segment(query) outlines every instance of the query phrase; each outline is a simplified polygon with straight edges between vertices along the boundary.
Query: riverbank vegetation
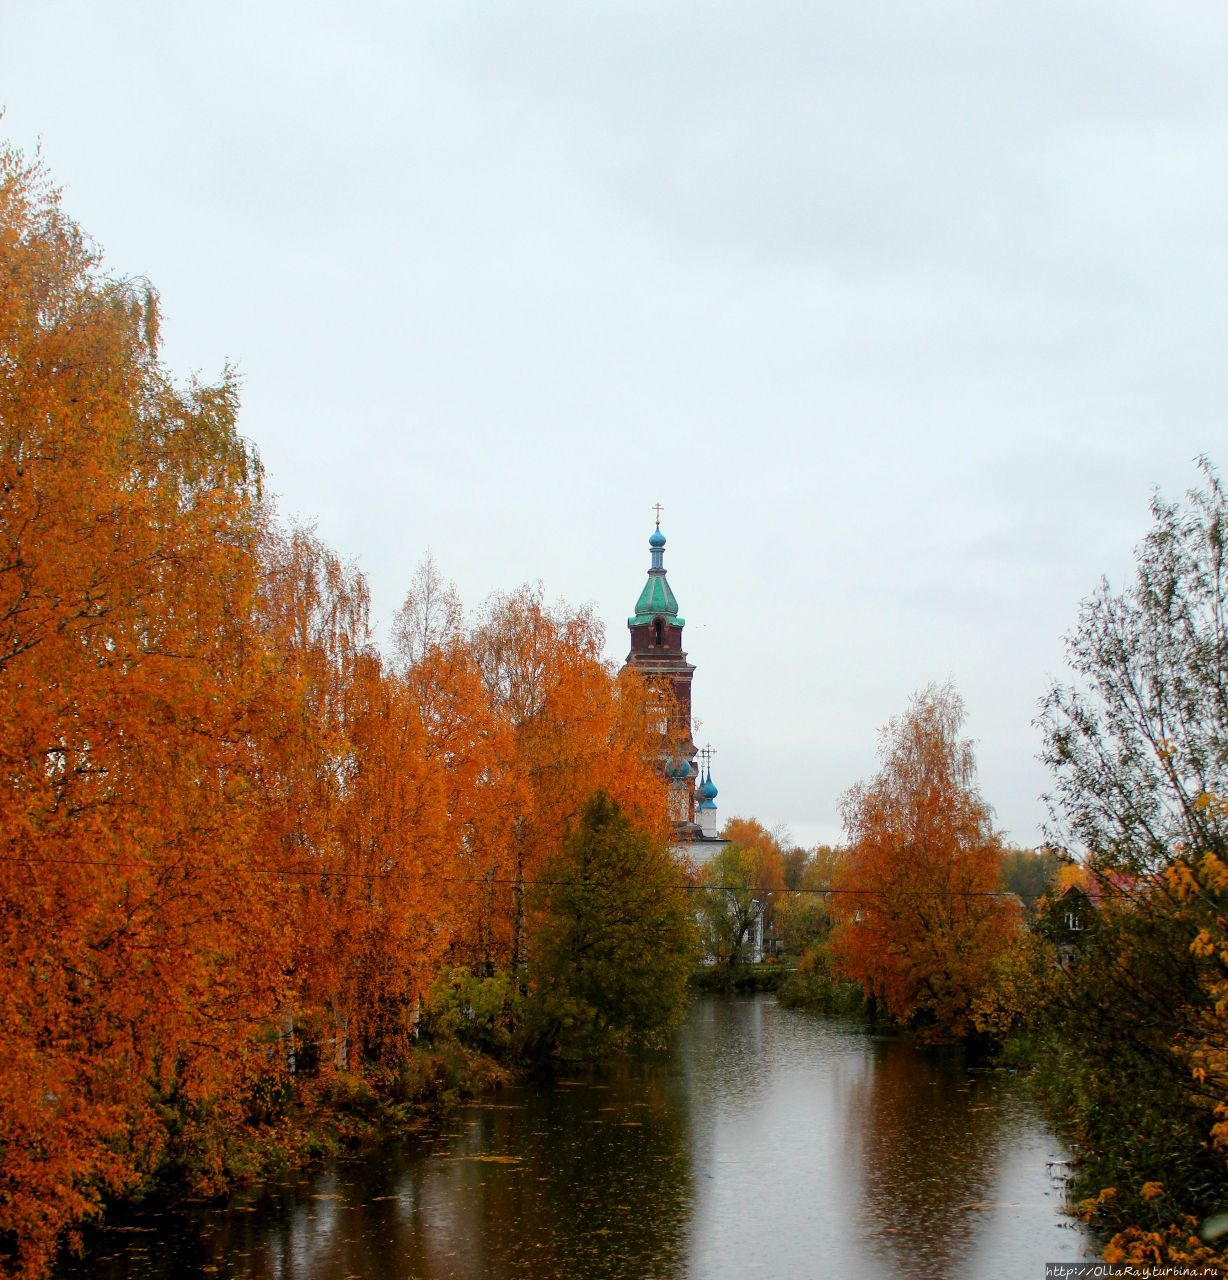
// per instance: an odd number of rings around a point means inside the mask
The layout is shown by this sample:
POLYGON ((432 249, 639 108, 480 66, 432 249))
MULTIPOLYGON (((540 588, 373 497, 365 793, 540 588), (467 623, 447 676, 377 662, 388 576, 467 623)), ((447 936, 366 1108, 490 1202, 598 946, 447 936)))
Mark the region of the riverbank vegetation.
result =
POLYGON ((588 610, 548 605, 539 585, 492 597, 470 620, 432 563, 422 565, 397 619, 395 655, 381 655, 371 639, 366 581, 307 528, 284 525, 266 496, 259 457, 237 431, 238 379, 177 384, 160 359, 158 296, 148 284, 112 278, 37 166, 0 150, 0 757, 0 947, 0 1266, 36 1277, 102 1202, 172 1181, 198 1196, 355 1133, 402 1108, 491 1079, 494 1072, 430 1001, 458 970, 474 985, 500 982, 536 1010, 535 960, 548 980, 550 1019, 537 1018, 535 1051, 545 1056, 652 1033, 675 1017, 685 978, 671 977, 692 930, 679 875, 665 878, 666 795, 657 769, 659 706, 643 682, 604 663, 602 628, 588 610), (595 1006, 602 928, 640 934, 661 980, 638 977, 613 1015, 595 1006), (652 886, 654 900, 629 924, 603 915, 616 845, 652 886), (593 848, 566 841, 585 822, 593 848), (604 798, 580 819, 598 778, 604 798))
POLYGON ((534 892, 533 983, 526 1004, 527 1047, 533 1060, 596 1061, 624 1049, 663 1046, 665 1034, 679 1025, 687 1006, 687 982, 697 950, 697 928, 677 863, 664 843, 635 828, 603 790, 590 797, 575 827, 546 865, 534 892))
POLYGON ((721 836, 729 843, 701 868, 695 902, 699 918, 702 949, 729 986, 732 976, 754 960, 755 940, 771 922, 774 899, 785 885, 782 852, 778 839, 756 820, 735 817, 726 823, 721 836))
POLYGON ((859 1007, 841 988, 853 982, 871 1014, 884 1012, 924 1042, 958 1041, 1010 1063, 1032 1064, 1038 1089, 1073 1142, 1078 1156, 1073 1190, 1083 1216, 1105 1234, 1105 1259, 1135 1263, 1224 1263, 1228 1218, 1228 778, 1228 502, 1218 478, 1204 462, 1204 484, 1179 503, 1154 502, 1154 524, 1138 553, 1135 582, 1120 592, 1106 585, 1085 605, 1067 646, 1074 681, 1053 687, 1043 705, 1044 754, 1054 776, 1052 847, 1041 851, 1004 850, 974 784, 970 744, 958 738, 963 709, 951 688, 927 689, 885 730, 880 774, 845 797, 848 846, 836 857, 827 910, 789 905, 817 926, 781 999, 830 1013, 859 1007))
POLYGON ((1139 551, 1134 584, 1118 592, 1105 585, 1085 606, 1067 647, 1075 681, 1052 689, 1043 712, 1047 759, 1054 774, 1054 826, 1065 844, 1086 850, 1086 869, 1099 901, 1090 936, 1071 961, 1053 1002, 1052 1094, 1064 1108, 1083 1155, 1080 1182, 1088 1218, 1114 1233, 1106 1256, 1131 1262, 1225 1260, 1222 1226, 1207 1225, 1199 1242, 1196 1224, 1228 1209, 1228 808, 1224 796, 1228 767, 1228 502, 1217 476, 1203 463, 1204 483, 1182 502, 1153 501, 1153 525, 1139 551))

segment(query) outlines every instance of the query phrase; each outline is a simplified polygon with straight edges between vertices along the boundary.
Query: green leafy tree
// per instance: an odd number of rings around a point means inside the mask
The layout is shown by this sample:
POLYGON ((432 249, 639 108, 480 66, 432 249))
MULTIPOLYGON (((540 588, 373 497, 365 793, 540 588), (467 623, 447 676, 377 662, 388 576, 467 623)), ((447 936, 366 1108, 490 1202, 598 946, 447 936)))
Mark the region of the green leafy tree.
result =
POLYGON ((822 844, 807 854, 807 859, 794 884, 787 884, 788 890, 777 902, 775 907, 776 927, 786 955, 799 956, 825 944, 833 925, 830 895, 822 891, 831 888, 844 872, 844 853, 842 849, 822 844))
POLYGON ((1001 884, 1003 889, 1018 896, 1029 918, 1034 915, 1037 904, 1057 875, 1064 862, 1055 851, 1048 849, 1035 850, 1023 848, 1008 848, 1003 851, 1001 884))
POLYGON ((799 891, 788 893, 776 904, 775 919, 777 933, 785 955, 795 957, 823 943, 831 929, 831 914, 824 895, 799 891))
POLYGON ((801 887, 802 878, 811 861, 811 852, 800 846, 793 846, 782 853, 781 859, 784 885, 787 890, 794 891, 801 887))
POLYGON ((721 965, 730 966, 747 962, 756 926, 766 910, 766 898, 759 881, 759 858, 755 850, 730 844, 713 857, 703 868, 698 899, 701 939, 704 952, 721 965))
POLYGON ((658 1044, 681 1019, 686 1007, 688 977, 697 956, 696 926, 680 871, 666 848, 630 822, 609 795, 600 790, 587 801, 578 824, 541 873, 533 903, 530 953, 531 987, 526 1012, 528 1044, 535 1055, 568 1061, 591 1060, 629 1047, 658 1044))

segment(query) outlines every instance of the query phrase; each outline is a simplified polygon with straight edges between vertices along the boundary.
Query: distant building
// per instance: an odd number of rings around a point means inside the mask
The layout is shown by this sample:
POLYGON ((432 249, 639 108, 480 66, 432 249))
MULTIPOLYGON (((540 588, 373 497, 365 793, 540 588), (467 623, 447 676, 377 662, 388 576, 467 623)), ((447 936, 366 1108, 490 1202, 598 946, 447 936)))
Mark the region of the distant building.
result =
POLYGON ((650 563, 647 580, 628 622, 630 649, 625 665, 640 671, 661 696, 661 739, 660 767, 670 786, 670 810, 673 823, 673 848, 702 865, 728 844, 717 833, 716 789, 709 761, 702 777, 696 762, 697 751, 692 732, 692 682, 696 667, 688 662, 682 643, 685 619, 679 616, 678 603, 667 579, 663 561, 666 539, 660 529, 660 510, 658 506, 656 526, 649 539, 650 563))
POLYGON ((1034 926, 1038 932, 1053 944, 1060 964, 1064 967, 1069 965, 1080 949, 1094 924, 1097 908, 1091 896, 1080 885, 1070 885, 1054 898, 1046 902, 1042 898, 1042 905, 1034 926))

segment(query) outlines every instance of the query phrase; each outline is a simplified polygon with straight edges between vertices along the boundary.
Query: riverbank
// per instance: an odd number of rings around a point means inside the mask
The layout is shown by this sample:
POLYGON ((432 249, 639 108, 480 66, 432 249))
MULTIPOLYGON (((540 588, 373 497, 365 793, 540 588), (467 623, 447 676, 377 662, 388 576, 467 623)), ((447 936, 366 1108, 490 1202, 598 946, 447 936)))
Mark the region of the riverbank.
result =
POLYGON ((729 966, 711 965, 695 970, 690 977, 691 989, 698 992, 733 994, 775 993, 782 1005, 821 1014, 859 1015, 867 1011, 861 984, 832 979, 825 969, 801 968, 795 963, 780 962, 729 966))
POLYGON ((690 989, 698 992, 747 994, 778 991, 793 971, 792 966, 772 964, 721 965, 707 965, 693 971, 689 980, 690 989))
POLYGON ((668 1053, 634 1055, 559 1079, 523 1081, 438 1113, 426 1110, 408 1133, 239 1190, 225 1201, 146 1207, 91 1232, 87 1258, 61 1271, 60 1280, 179 1280, 202 1274, 303 1280, 405 1280, 530 1280, 556 1274, 575 1280, 639 1280, 646 1275, 733 1280, 753 1269, 788 1277, 812 1274, 816 1256, 833 1272, 876 1280, 920 1280, 939 1273, 953 1280, 1034 1280, 1046 1261, 1089 1260, 1086 1234, 1063 1213, 1059 1172, 1068 1153, 1010 1073, 969 1073, 953 1055, 919 1052, 904 1037, 880 1035, 855 1019, 803 1016, 764 994, 733 998, 699 993, 668 1053))
POLYGON ((395 1073, 369 1079, 341 1070, 324 1078, 302 1077, 282 1086, 275 1096, 262 1098, 246 1122, 206 1107, 167 1113, 168 1140, 165 1159, 125 1195, 105 1200, 86 1225, 91 1229, 151 1206, 170 1212, 184 1205, 221 1201, 246 1188, 255 1188, 290 1174, 302 1174, 418 1132, 459 1105, 508 1086, 516 1078, 508 1066, 454 1042, 413 1048, 395 1073))
POLYGON ((778 997, 784 1006, 819 1014, 845 1016, 868 1016, 868 1010, 862 986, 856 982, 836 979, 824 968, 799 969, 789 974, 787 979, 779 988, 778 997))

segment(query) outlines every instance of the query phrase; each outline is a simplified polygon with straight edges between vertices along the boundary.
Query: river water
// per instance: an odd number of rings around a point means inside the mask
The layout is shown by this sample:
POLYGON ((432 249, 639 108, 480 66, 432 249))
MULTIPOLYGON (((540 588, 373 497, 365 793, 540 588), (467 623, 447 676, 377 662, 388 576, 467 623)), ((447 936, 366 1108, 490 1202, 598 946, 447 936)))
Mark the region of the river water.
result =
POLYGON ((1023 1082, 1008 1072, 967 1070, 958 1057, 918 1053, 905 1039, 874 1035, 862 1024, 782 1009, 769 994, 746 998, 699 996, 670 1054, 622 1064, 598 1075, 506 1090, 452 1112, 414 1136, 350 1162, 236 1195, 227 1203, 134 1216, 92 1235, 86 1259, 64 1275, 117 1280, 184 1280, 202 1275, 270 1280, 646 1280, 729 1280, 831 1277, 835 1280, 1041 1280, 1045 1262, 1091 1259, 1095 1248, 1079 1226, 1062 1212, 1065 1150, 1027 1100, 1023 1082))

